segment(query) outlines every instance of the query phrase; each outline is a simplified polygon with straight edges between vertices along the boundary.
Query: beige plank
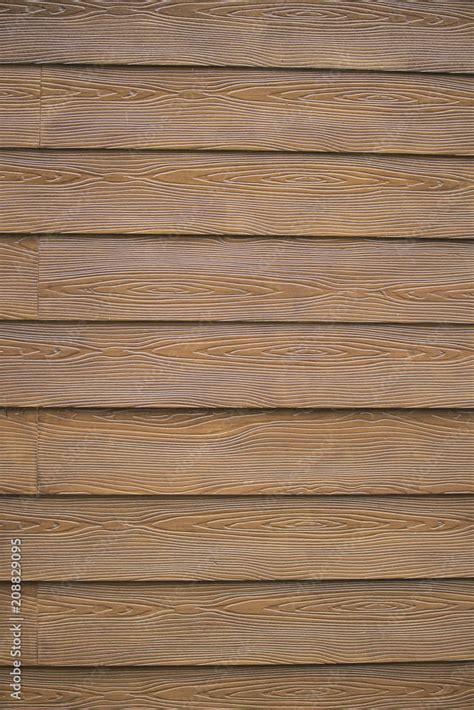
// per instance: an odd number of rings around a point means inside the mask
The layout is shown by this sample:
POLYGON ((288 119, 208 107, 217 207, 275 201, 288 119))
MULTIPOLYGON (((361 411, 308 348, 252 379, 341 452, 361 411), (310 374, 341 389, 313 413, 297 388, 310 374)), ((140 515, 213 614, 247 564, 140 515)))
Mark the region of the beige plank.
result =
POLYGON ((0 363, 0 405, 5 406, 68 406, 263 407, 468 407, 473 405, 472 350, 472 331, 464 326, 403 326, 245 324, 159 324, 145 325, 16 323, 0 325, 0 345, 4 353, 0 363))
POLYGON ((319 67, 473 72, 472 45, 473 12, 470 0, 450 0, 446 2, 407 2, 403 0, 364 0, 356 3, 338 0, 299 0, 297 4, 290 2, 252 0, 242 3, 235 0, 209 0, 182 3, 175 0, 152 0, 146 3, 124 0, 117 4, 102 0, 65 3, 58 0, 17 0, 6 3, 0 25, 0 60, 7 62, 73 62, 99 64, 178 64, 319 67))
POLYGON ((339 583, 201 584, 40 584, 39 662, 44 665, 179 665, 213 665, 373 663, 473 659, 474 581, 442 581, 419 581, 339 583))
POLYGON ((335 411, 277 410, 269 411, 63 410, 39 410, 39 484, 41 492, 52 494, 239 494, 381 494, 474 493, 473 456, 474 413, 442 411, 335 411))
MULTIPOLYGON (((0 66, 0 147, 32 147, 36 148, 40 146, 40 122, 41 118, 40 105, 40 98, 41 88, 40 84, 41 68, 33 66, 15 66, 4 64, 0 66)), ((17 42, 19 38, 17 34, 17 42)))
POLYGON ((37 416, 35 411, 8 409, 0 410, 0 494, 32 494, 37 492, 37 416))
POLYGON ((33 237, 20 236, 16 237, 10 237, 0 236, 0 319, 11 319, 15 320, 28 319, 33 319, 37 318, 38 300, 38 247, 37 240, 33 237))
POLYGON ((474 154, 474 83, 469 77, 441 75, 328 72, 260 71, 237 69, 189 69, 45 66, 43 70, 42 117, 42 146, 59 148, 146 148, 280 150, 391 153, 474 154))
POLYGON ((134 320, 205 320, 371 322, 474 322, 474 304, 474 242, 448 241, 301 239, 264 238, 130 237, 42 237, 40 241, 39 312, 43 319, 134 320))
POLYGON ((313 154, 224 153, 99 151, 23 150, 0 152, 0 208, 3 212, 3 232, 80 233, 216 234, 363 237, 468 237, 473 235, 474 191, 472 162, 467 158, 313 154))
MULTIPOLYGON (((93 710, 139 708, 143 710, 226 710, 319 710, 339 710, 343 707, 353 710, 413 710, 415 704, 427 710, 466 710, 474 701, 474 663, 440 663, 332 666, 269 667, 161 668, 64 668, 23 668, 23 700, 14 703, 17 709, 60 708, 64 710, 93 710)), ((0 702, 9 703, 8 670, 0 668, 0 702)))
MULTIPOLYGON (((9 583, 0 583, 0 664, 7 666, 12 669, 14 660, 20 660, 22 664, 37 664, 37 617, 38 613, 37 600, 37 585, 28 583, 21 586, 21 604, 12 606, 11 597, 11 588, 9 583), (18 612, 11 611, 14 608, 19 608, 18 612), (16 655, 11 655, 12 649, 16 655)), ((10 553, 10 544, 8 540, 8 547, 10 553)))
POLYGON ((203 498, 194 496, 185 498, 100 498, 66 498, 0 499, 3 522, 0 577, 7 580, 9 575, 8 541, 13 534, 23 539, 24 554, 23 577, 27 580, 201 580, 345 579, 474 577, 474 498, 463 496, 417 497, 317 497, 203 498))

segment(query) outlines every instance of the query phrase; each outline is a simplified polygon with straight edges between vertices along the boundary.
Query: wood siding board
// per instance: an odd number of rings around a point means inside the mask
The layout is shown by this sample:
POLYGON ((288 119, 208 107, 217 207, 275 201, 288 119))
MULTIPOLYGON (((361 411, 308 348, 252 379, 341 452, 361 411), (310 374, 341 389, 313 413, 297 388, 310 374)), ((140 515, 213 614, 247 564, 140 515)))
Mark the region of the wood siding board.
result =
MULTIPOLYGON (((15 708, 37 710, 42 707, 76 710, 102 710, 108 706, 118 710, 136 707, 145 710, 195 710, 288 710, 338 710, 342 707, 349 707, 353 710, 412 710, 417 703, 427 710, 466 710, 474 701, 474 663, 464 662, 379 665, 274 667, 124 668, 23 668, 23 699, 15 703, 15 708)), ((8 669, 0 669, 0 702, 9 703, 8 669)))
POLYGON ((104 325, 16 323, 0 325, 0 345, 4 353, 0 369, 1 406, 76 406, 265 407, 472 407, 472 332, 465 326, 401 326, 245 324, 104 325))
POLYGON ((126 0, 118 6, 103 0, 76 2, 72 5, 58 0, 33 2, 19 0, 5 3, 0 29, 0 62, 56 62, 105 64, 174 64, 318 67, 466 72, 473 71, 472 46, 473 11, 469 0, 423 3, 401 0, 365 0, 359 3, 303 0, 295 4, 254 1, 244 4, 236 1, 218 0, 182 3, 171 1, 154 0, 144 5, 133 0, 126 0))
POLYGON ((318 663, 327 664, 362 662, 373 663, 472 659, 474 651, 473 629, 474 581, 446 581, 354 582, 350 583, 192 584, 76 584, 68 585, 41 583, 39 587, 39 662, 43 665, 127 665, 131 663, 143 665, 238 665, 318 663))
POLYGON ((298 151, 449 154, 470 155, 474 152, 474 83, 469 77, 367 73, 301 72, 206 69, 175 69, 108 67, 46 67, 43 72, 42 125, 42 146, 58 148, 128 148, 283 150, 298 151))
MULTIPOLYGON (((11 601, 11 591, 10 584, 0 584, 0 664, 8 667, 9 672, 12 668, 12 663, 14 659, 11 655, 13 640, 12 626, 21 624, 21 660, 23 664, 35 665, 38 661, 37 655, 38 611, 37 584, 22 583, 21 600, 21 612, 17 614, 12 612, 11 601)), ((10 551, 10 541, 8 541, 8 548, 10 551)))
MULTIPOLYGON (((39 147, 40 129, 40 82, 41 68, 33 66, 22 66, 0 65, 0 147, 39 147)), ((18 43, 18 34, 16 38, 18 43)))
POLYGON ((474 493, 473 456, 474 413, 441 411, 277 411, 248 412, 244 411, 62 410, 39 410, 39 485, 41 493, 54 494, 236 494, 381 494, 474 493))
POLYGON ((39 312, 42 319, 135 320, 291 321, 366 322, 474 322, 474 276, 471 264, 474 260, 474 242, 390 240, 336 240, 325 239, 154 237, 68 237, 42 237, 39 284, 39 312))
POLYGON ((292 498, 240 498, 235 496, 226 498, 139 499, 105 498, 52 498, 0 500, 3 522, 3 551, 0 557, 0 575, 4 580, 9 578, 8 540, 15 535, 23 539, 23 576, 25 580, 222 580, 432 578, 474 576, 474 499, 463 496, 417 497, 344 497, 335 499, 306 497, 292 498))
POLYGON ((38 300, 38 246, 36 238, 23 236, 13 237, 0 236, 0 319, 10 319, 14 320, 33 319, 37 318, 38 300))
POLYGON ((0 410, 0 494, 33 494, 37 492, 37 416, 35 411, 7 409, 8 410, 0 410))
POLYGON ((3 212, 2 228, 4 232, 154 233, 321 236, 374 237, 472 237, 474 190, 472 164, 468 158, 305 154, 148 152, 106 151, 21 151, 0 152, 0 208, 3 212))

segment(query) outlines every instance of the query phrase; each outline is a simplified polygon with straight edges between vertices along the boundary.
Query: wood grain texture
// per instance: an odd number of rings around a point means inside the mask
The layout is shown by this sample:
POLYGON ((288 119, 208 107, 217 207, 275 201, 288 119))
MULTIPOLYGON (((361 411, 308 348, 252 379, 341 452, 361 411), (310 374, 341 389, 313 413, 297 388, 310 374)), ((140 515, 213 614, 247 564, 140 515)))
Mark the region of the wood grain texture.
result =
MULTIPOLYGON (((37 619, 38 615, 37 594, 37 585, 28 583, 22 584, 20 612, 14 614, 11 610, 11 591, 9 583, 0 583, 0 664, 8 666, 10 672, 14 658, 10 655, 13 644, 15 649, 21 648, 21 663, 34 665, 38 662, 37 653, 37 619), (15 633, 18 642, 14 642, 13 633, 15 633), (21 624, 21 633, 16 627, 21 624)), ((8 548, 10 553, 10 541, 8 541, 8 548)))
POLYGON ((33 237, 0 237, 0 319, 33 319, 37 317, 38 301, 38 261, 37 240, 33 237))
MULTIPOLYGON (((23 669, 23 700, 14 703, 17 709, 60 708, 64 710, 103 710, 107 708, 122 710, 137 708, 144 710, 265 710, 338 710, 345 707, 354 710, 412 710, 416 707, 428 710, 466 710, 474 701, 474 663, 439 663, 336 666, 310 666, 271 668, 254 667, 140 668, 28 668, 23 669)), ((0 668, 0 702, 9 703, 8 670, 0 668)))
POLYGON ((0 151, 0 208, 3 212, 2 228, 4 232, 124 233, 249 234, 293 235, 297 236, 464 237, 473 235, 474 191, 472 164, 468 158, 424 157, 391 157, 340 155, 244 153, 196 153, 104 151, 21 151, 0 151))
POLYGON ((0 60, 6 62, 48 62, 233 65, 399 69, 434 71, 472 71, 474 67, 471 51, 473 16, 470 0, 417 2, 406 0, 365 0, 355 3, 344 0, 299 0, 295 3, 227 0, 200 0, 195 2, 123 0, 117 5, 106 0, 81 0, 72 4, 59 0, 46 1, 4 0, 0 30, 0 60))
POLYGON ((439 242, 400 240, 360 240, 237 238, 73 237, 45 237, 40 240, 39 315, 44 319, 202 320, 407 322, 474 322, 474 242, 439 242))
POLYGON ((474 405, 472 363, 474 358, 472 330, 465 326, 401 326, 245 324, 159 324, 147 325, 7 323, 0 326, 0 406, 100 406, 233 407, 468 407, 474 405))
POLYGON ((300 72, 205 69, 175 69, 108 67, 59 67, 44 67, 42 83, 42 146, 60 148, 150 148, 276 150, 395 153, 474 154, 474 83, 467 77, 366 73, 300 72))
POLYGON ((51 494, 278 494, 381 494, 474 493, 473 456, 474 413, 441 411, 267 411, 257 412, 241 411, 77 410, 39 410, 39 487, 41 492, 51 494))
POLYGON ((377 662, 455 660, 471 660, 474 652, 474 582, 450 580, 442 582, 427 581, 327 583, 217 584, 81 584, 65 585, 44 583, 39 585, 39 658, 41 664, 65 666, 103 664, 224 665, 377 662))
POLYGON ((0 147, 39 147, 40 135, 40 80, 41 68, 33 66, 22 66, 0 65, 0 147))
POLYGON ((7 410, 0 410, 0 494, 21 494, 36 493, 37 489, 37 415, 35 411, 11 409, 7 410))
POLYGON ((4 580, 9 578, 9 539, 16 536, 23 540, 23 579, 28 580, 238 580, 345 579, 474 577, 474 499, 464 496, 422 497, 346 497, 339 499, 305 497, 293 498, 242 498, 233 496, 225 498, 139 499, 106 498, 98 499, 58 498, 0 499, 3 523, 1 535, 0 574, 4 580))

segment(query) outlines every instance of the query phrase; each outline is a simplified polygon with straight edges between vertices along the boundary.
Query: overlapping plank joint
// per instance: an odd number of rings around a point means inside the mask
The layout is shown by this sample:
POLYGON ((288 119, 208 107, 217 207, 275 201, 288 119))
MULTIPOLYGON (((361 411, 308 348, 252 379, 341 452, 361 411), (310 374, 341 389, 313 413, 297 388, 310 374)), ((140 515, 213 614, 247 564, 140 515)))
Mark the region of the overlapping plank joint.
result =
MULTIPOLYGON (((471 1, 323 0, 274 1, 196 0, 37 2, 5 1, 0 14, 0 469, 0 608, 4 621, 8 607, 9 539, 22 537, 24 560, 24 692, 16 708, 209 710, 466 709, 474 704, 473 414, 474 98, 472 39, 474 11, 471 1)), ((0 649, 0 702, 9 707, 9 655, 0 649)))

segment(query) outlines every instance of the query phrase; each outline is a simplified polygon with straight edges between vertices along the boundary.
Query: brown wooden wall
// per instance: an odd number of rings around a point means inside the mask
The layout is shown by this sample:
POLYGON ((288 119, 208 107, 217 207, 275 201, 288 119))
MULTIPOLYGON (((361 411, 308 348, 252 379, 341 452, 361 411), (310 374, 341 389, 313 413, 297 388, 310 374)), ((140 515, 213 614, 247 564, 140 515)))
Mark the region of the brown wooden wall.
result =
POLYGON ((473 5, 469 0, 195 0, 62 0, 9 0, 0 7, 0 515, 0 706, 7 708, 101 710, 465 710, 474 707, 473 291, 474 236, 473 5), (23 539, 23 698, 9 699, 10 539, 23 539))

